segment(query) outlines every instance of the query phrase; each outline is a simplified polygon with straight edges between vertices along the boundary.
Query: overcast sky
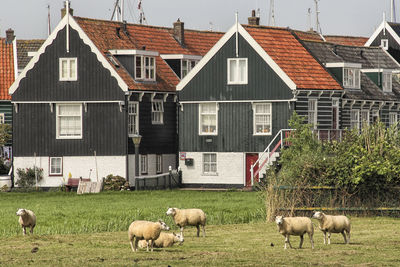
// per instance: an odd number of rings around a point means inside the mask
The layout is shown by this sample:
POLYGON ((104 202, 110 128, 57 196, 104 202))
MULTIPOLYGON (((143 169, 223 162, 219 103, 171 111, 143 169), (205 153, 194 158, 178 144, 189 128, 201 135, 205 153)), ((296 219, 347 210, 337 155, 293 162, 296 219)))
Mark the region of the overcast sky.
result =
MULTIPOLYGON (((270 0, 141 0, 148 24, 171 27, 173 22, 178 18, 185 23, 185 28, 192 29, 207 30, 226 31, 234 24, 236 10, 239 14, 239 23, 246 23, 252 9, 260 9, 261 25, 267 25, 269 12, 270 0)), ((384 11, 390 19, 390 0, 319 0, 320 16, 319 18, 323 34, 362 36, 369 37, 382 20, 384 11)), ((0 0, 0 36, 4 37, 6 29, 13 28, 18 39, 45 39, 47 35, 47 5, 50 4, 51 24, 51 29, 55 28, 60 19, 60 10, 63 5, 63 0, 0 0)), ((312 9, 312 25, 315 29, 315 5, 314 0, 275 0, 275 25, 294 29, 305 30, 309 29, 308 8, 312 9)), ((71 5, 76 16, 110 20, 115 0, 72 0, 71 5)), ((129 22, 138 23, 138 0, 125 0, 125 19, 129 22)), ((397 10, 400 10, 400 0, 396 0, 397 10)))

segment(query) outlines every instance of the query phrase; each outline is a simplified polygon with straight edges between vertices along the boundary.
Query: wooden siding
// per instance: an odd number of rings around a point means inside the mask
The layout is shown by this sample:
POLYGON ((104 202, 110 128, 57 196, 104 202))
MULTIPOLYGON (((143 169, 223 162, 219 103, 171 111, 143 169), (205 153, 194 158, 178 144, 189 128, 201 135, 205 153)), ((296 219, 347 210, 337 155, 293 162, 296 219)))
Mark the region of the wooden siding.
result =
POLYGON ((179 151, 184 151, 199 152, 203 151, 222 152, 260 152, 264 150, 275 135, 280 129, 288 127, 287 123, 292 111, 288 108, 288 102, 272 103, 272 135, 266 136, 253 136, 253 111, 251 102, 245 103, 219 103, 218 118, 218 136, 207 136, 199 135, 199 104, 183 104, 183 111, 179 110, 179 132, 180 136, 179 143, 179 151))
POLYGON ((12 106, 11 101, 0 101, 0 114, 4 114, 5 119, 5 123, 7 124, 11 124, 12 122, 12 106))
POLYGON ((167 59, 169 60, 165 60, 171 68, 180 79, 181 77, 181 60, 179 59, 167 59))
POLYGON ((337 68, 327 68, 327 69, 337 80, 341 84, 343 84, 343 68, 341 67, 337 68))
POLYGON ((382 89, 382 72, 365 72, 367 73, 363 73, 368 76, 368 78, 374 82, 378 87, 382 89))
POLYGON ((114 57, 118 60, 132 77, 135 77, 135 67, 134 56, 132 55, 115 55, 114 57))
POLYGON ((383 30, 382 30, 371 44, 370 46, 375 46, 377 47, 381 46, 381 40, 384 39, 388 39, 389 47, 388 52, 394 57, 397 62, 400 62, 400 46, 390 33, 387 31, 385 31, 385 35, 383 30))
POLYGON ((236 48, 235 35, 229 40, 185 87, 179 94, 180 101, 185 101, 202 100, 206 101, 225 100, 239 100, 292 99, 293 95, 290 89, 283 81, 246 41, 240 34, 239 37, 239 58, 248 58, 248 84, 242 85, 227 85, 227 58, 236 58, 235 51, 236 48))

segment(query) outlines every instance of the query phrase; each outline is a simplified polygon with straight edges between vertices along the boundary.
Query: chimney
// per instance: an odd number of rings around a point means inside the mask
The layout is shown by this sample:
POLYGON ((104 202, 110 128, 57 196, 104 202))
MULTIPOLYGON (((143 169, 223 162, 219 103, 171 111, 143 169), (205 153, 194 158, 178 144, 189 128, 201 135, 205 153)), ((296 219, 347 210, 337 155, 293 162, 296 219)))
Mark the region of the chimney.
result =
MULTIPOLYGON (((66 3, 64 0, 64 6, 61 10, 61 20, 66 14, 66 3)), ((72 17, 73 15, 73 9, 71 7, 71 2, 70 0, 69 7, 69 12, 72 17)))
POLYGON ((177 21, 173 23, 173 34, 175 39, 179 42, 181 46, 184 46, 184 23, 180 21, 179 17, 177 21))
POLYGON ((14 33, 14 29, 13 31, 11 28, 7 30, 6 33, 6 42, 7 44, 11 44, 13 41, 15 37, 14 33))
POLYGON ((248 18, 248 24, 251 25, 260 25, 260 18, 256 16, 256 14, 255 10, 252 10, 252 14, 251 14, 252 16, 248 18))

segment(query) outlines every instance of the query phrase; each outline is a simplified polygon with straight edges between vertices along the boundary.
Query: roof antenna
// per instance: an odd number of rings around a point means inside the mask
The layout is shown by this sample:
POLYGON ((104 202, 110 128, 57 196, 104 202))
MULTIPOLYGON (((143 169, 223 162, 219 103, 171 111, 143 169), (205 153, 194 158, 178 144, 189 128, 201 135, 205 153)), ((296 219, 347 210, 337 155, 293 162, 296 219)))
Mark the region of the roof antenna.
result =
POLYGON ((313 30, 312 23, 311 19, 312 21, 311 14, 311 8, 308 8, 308 17, 309 31, 312 32, 313 30))
POLYGON ((139 23, 142 24, 144 23, 142 22, 146 22, 147 25, 147 20, 146 20, 142 5, 142 0, 139 0, 138 3, 138 9, 140 13, 139 18, 139 23))
POLYGON ((274 0, 270 0, 269 16, 268 25, 269 26, 275 26, 275 19, 274 4, 274 0))
POLYGON ((396 22, 395 6, 395 0, 391 0, 391 22, 396 22))
POLYGON ((316 9, 316 31, 321 34, 322 34, 322 31, 320 25, 319 18, 319 14, 320 12, 318 8, 318 4, 319 0, 313 0, 315 1, 316 9))
POLYGON ((238 40, 238 29, 239 31, 238 26, 238 13, 237 11, 235 15, 236 31, 236 56, 238 59, 239 55, 239 49, 238 45, 239 47, 238 40))
POLYGON ((121 17, 121 8, 119 4, 119 0, 116 0, 114 5, 114 9, 111 17, 111 20, 120 21, 121 17))
POLYGON ((48 22, 47 20, 48 24, 48 37, 51 33, 51 29, 50 20, 50 4, 47 5, 48 13, 48 22))

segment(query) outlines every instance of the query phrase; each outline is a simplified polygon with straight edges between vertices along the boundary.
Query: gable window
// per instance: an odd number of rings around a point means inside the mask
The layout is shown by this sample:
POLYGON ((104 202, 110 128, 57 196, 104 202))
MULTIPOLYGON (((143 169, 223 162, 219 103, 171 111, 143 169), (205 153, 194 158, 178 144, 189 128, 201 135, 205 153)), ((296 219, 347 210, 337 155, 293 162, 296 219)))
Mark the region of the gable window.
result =
POLYGON ((205 103, 199 105, 199 111, 200 117, 199 122, 200 120, 199 127, 199 134, 202 135, 217 135, 217 123, 218 119, 217 112, 217 103, 205 103))
POLYGON ((391 126, 397 124, 398 120, 398 114, 394 112, 390 112, 389 115, 389 126, 391 126))
POLYGON ((140 155, 140 166, 141 174, 147 174, 148 172, 148 160, 147 155, 140 155))
POLYGON ((361 111, 357 110, 351 110, 350 119, 350 129, 359 129, 359 112, 361 111))
POLYGON ((183 79, 198 62, 197 60, 190 60, 182 59, 181 64, 181 79, 183 79))
POLYGON ((78 139, 82 138, 82 104, 56 104, 56 133, 57 139, 78 139))
POLYGON ((5 114, 4 113, 0 113, 0 124, 4 124, 5 122, 5 114))
POLYGON ((77 79, 77 58, 60 58, 59 61, 59 80, 62 81, 76 81, 77 79))
POLYGON ((384 92, 392 92, 392 73, 390 72, 383 72, 382 75, 382 88, 384 92))
POLYGON ((227 74, 228 84, 247 84, 248 80, 248 63, 247 58, 228 58, 228 63, 227 74))
POLYGON ((317 127, 317 99, 309 99, 308 102, 308 124, 314 125, 313 126, 313 128, 316 129, 317 127))
POLYGON ((217 154, 215 153, 204 153, 203 156, 203 174, 210 175, 217 175, 217 154))
POLYGON ((156 172, 158 173, 162 173, 162 155, 156 155, 156 172))
POLYGON ((50 163, 49 161, 50 166, 49 171, 49 175, 62 175, 62 157, 50 157, 50 163))
POLYGON ((370 124, 369 121, 369 110, 361 110, 361 117, 362 127, 368 126, 370 124))
POLYGON ((360 71, 359 69, 351 68, 343 68, 343 83, 344 87, 349 88, 360 89, 360 71))
POLYGON ((381 47, 386 50, 388 50, 389 44, 388 43, 388 39, 382 39, 381 42, 381 47))
POLYGON ((155 57, 149 56, 144 56, 136 55, 135 58, 135 79, 140 80, 144 80, 155 81, 155 57))
POLYGON ((254 113, 253 114, 254 129, 253 130, 255 135, 270 135, 271 133, 271 103, 260 103, 258 104, 254 104, 253 109, 254 113))
POLYGON ((152 124, 163 124, 163 111, 164 113, 163 105, 163 101, 161 100, 154 100, 152 103, 152 124))
POLYGON ((128 105, 128 133, 130 136, 139 133, 138 119, 138 115, 139 109, 138 111, 139 105, 139 103, 137 102, 129 102, 128 105))

